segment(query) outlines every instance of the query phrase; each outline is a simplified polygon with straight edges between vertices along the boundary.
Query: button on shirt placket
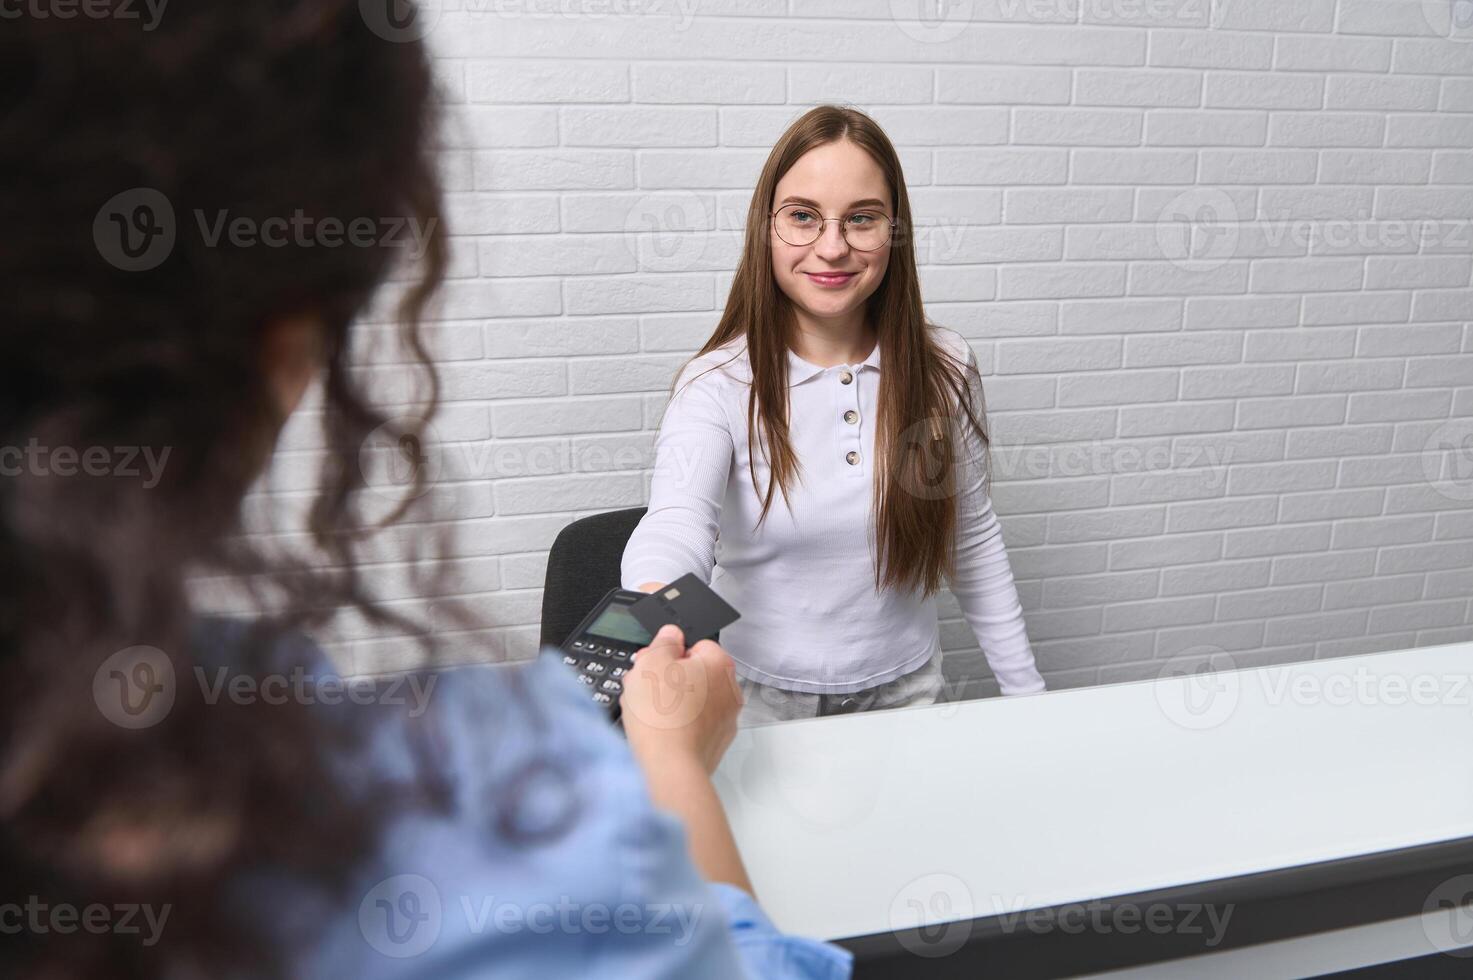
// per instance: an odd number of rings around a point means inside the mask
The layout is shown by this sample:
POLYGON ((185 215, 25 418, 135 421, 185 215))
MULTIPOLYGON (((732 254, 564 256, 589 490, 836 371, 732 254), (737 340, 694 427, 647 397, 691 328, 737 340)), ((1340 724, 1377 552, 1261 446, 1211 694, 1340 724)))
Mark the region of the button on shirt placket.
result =
POLYGON ((846 365, 840 368, 835 380, 840 392, 838 400, 841 411, 837 421, 839 448, 844 460, 844 469, 848 476, 855 479, 863 476, 863 461, 859 405, 859 387, 856 370, 846 365))

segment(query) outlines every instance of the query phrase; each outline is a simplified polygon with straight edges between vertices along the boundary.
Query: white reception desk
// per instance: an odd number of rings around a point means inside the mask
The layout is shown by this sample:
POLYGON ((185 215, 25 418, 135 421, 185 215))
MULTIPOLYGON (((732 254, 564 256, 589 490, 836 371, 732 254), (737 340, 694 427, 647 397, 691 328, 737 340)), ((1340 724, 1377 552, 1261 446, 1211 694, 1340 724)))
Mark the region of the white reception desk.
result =
POLYGON ((1380 962, 1437 956, 1415 975, 1473 976, 1473 912, 1463 906, 1473 890, 1473 642, 1296 664, 1225 671, 1020 696, 827 717, 741 729, 715 778, 760 901, 781 929, 843 942, 857 952, 856 976, 1301 977, 1380 962))

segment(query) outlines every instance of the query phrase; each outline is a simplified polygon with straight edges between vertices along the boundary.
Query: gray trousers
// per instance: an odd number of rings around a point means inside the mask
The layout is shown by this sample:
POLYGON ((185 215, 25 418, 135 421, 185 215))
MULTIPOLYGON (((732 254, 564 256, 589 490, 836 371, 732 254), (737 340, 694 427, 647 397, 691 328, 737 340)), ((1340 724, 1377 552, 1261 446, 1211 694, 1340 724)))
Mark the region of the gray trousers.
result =
POLYGON ((855 692, 836 694, 824 694, 792 691, 765 684, 737 675, 745 701, 738 718, 739 727, 867 710, 875 710, 936 702, 943 688, 940 650, 919 668, 885 683, 855 692))

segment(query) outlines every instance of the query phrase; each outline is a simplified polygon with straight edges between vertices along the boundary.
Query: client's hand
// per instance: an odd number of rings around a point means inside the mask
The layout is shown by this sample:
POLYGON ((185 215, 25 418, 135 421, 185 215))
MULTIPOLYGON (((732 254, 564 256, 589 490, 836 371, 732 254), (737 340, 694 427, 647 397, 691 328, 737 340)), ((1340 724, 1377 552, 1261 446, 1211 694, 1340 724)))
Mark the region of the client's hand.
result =
POLYGON ((624 688, 620 701, 623 725, 631 751, 644 774, 653 804, 676 815, 685 826, 691 858, 707 880, 726 882, 755 895, 710 776, 735 736, 742 697, 731 658, 714 640, 699 641, 687 653, 681 629, 673 625, 663 626, 650 645, 636 652, 633 668, 624 675, 624 688))
POLYGON ((640 592, 652 593, 662 588, 669 583, 655 582, 648 582, 641 584, 638 588, 640 592))
POLYGON ((650 645, 636 652, 632 669, 625 675, 620 703, 623 727, 632 750, 646 768, 666 760, 695 760, 708 775, 714 771, 735 735, 743 699, 731 658, 715 640, 700 640, 687 653, 681 629, 671 624, 662 627, 650 645))

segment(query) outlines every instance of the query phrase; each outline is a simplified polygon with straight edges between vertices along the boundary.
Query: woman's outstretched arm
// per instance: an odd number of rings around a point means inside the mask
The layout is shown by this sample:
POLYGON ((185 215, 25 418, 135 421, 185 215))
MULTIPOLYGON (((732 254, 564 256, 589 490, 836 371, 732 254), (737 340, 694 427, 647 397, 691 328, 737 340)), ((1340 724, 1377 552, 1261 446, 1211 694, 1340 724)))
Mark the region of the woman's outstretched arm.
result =
POLYGON ((681 374, 658 430, 648 509, 626 545, 621 562, 622 587, 649 591, 692 571, 708 583, 715 564, 715 548, 722 506, 734 454, 734 442, 721 399, 719 371, 700 374, 707 366, 692 362, 681 374))

